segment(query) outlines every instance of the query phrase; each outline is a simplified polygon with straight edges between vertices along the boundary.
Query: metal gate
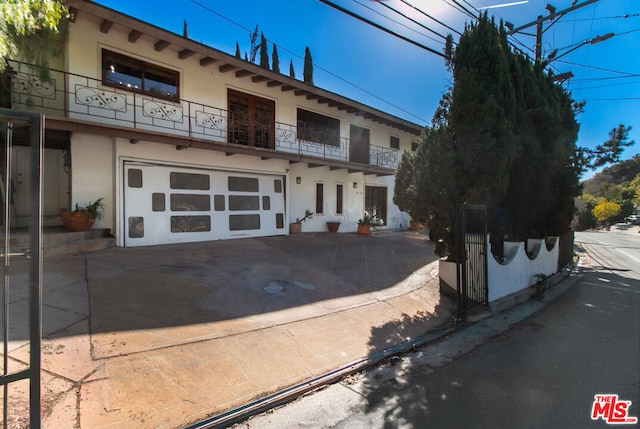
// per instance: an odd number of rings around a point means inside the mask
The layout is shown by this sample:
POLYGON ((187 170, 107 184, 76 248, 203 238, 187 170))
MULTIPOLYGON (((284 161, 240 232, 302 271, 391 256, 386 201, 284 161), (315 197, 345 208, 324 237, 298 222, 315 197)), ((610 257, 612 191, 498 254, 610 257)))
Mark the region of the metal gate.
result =
POLYGON ((457 275, 458 309, 460 319, 464 319, 468 310, 478 305, 486 304, 488 297, 487 248, 487 208, 483 205, 463 205, 460 210, 457 241, 458 257, 457 275))
POLYGON ((1 173, 2 223, 2 248, 0 255, 3 263, 2 294, 0 304, 2 335, 2 371, 0 375, 0 384, 2 388, 2 416, 3 428, 14 427, 26 419, 27 415, 18 415, 25 409, 29 410, 29 427, 33 429, 41 427, 41 352, 42 250, 41 182, 44 117, 38 114, 22 113, 0 108, 0 132, 3 156, 1 173), (12 159, 14 144, 29 145, 29 171, 12 172, 12 159), (10 358, 13 351, 29 347, 29 366, 10 358), (15 203, 19 198, 28 201, 29 212, 18 217, 15 203), (28 173, 28 189, 18 193, 13 183, 21 178, 25 180, 28 173), (29 388, 27 397, 25 386, 27 380, 29 388), (24 311, 26 301, 28 311, 24 311))

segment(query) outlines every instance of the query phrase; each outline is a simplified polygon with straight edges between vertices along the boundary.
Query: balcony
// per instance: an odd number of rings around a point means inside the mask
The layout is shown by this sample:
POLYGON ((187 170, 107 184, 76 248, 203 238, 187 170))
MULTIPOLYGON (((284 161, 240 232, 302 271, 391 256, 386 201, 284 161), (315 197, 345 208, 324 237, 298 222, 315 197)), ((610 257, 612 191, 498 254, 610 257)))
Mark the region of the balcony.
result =
POLYGON ((171 101, 136 92, 104 85, 97 79, 52 69, 49 82, 43 81, 30 65, 10 60, 12 94, 11 109, 25 111, 37 111, 46 115, 48 125, 57 118, 64 118, 63 122, 57 124, 58 128, 68 130, 89 130, 91 126, 98 126, 106 133, 119 136, 129 136, 133 140, 138 137, 171 144, 246 154, 305 162, 315 166, 326 165, 332 168, 347 168, 350 172, 361 171, 379 175, 392 175, 399 159, 398 149, 373 145, 352 145, 348 138, 340 137, 338 143, 328 138, 326 143, 320 138, 312 142, 298 139, 297 126, 276 121, 266 125, 248 120, 241 122, 231 117, 226 109, 187 100, 171 101), (239 129, 259 129, 261 132, 239 133, 239 129))

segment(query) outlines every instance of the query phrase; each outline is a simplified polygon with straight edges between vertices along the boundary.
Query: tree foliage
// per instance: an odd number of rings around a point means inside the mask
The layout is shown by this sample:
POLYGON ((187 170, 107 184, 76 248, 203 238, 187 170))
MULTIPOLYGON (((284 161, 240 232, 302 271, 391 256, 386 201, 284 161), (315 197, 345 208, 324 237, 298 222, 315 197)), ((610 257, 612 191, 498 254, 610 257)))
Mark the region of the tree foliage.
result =
POLYGON ((621 210, 621 206, 619 204, 611 202, 605 200, 601 202, 593 208, 592 213, 597 220, 601 222, 605 222, 613 218, 619 214, 621 210))
POLYGON ((261 33, 260 52, 260 61, 259 66, 264 69, 269 70, 269 57, 268 50, 267 41, 264 35, 264 33, 261 33))
POLYGON ((313 85, 314 84, 313 79, 313 63, 311 53, 309 47, 305 47, 304 63, 303 74, 303 82, 313 85))
POLYGON ((275 43, 273 44, 272 53, 272 65, 271 70, 277 73, 281 73, 280 72, 279 58, 277 48, 275 43))
POLYGON ((6 59, 14 57, 21 57, 27 62, 35 64, 41 71, 41 78, 48 78, 48 61, 51 56, 60 54, 68 32, 67 28, 69 15, 68 7, 62 1, 48 0, 5 0, 0 2, 0 72, 6 67, 6 59))
MULTIPOLYGON (((431 126, 425 132, 414 162, 416 189, 415 209, 423 216, 436 241, 436 251, 441 255, 455 256, 456 214, 463 203, 484 204, 502 209, 510 223, 502 226, 512 240, 560 233, 567 229, 573 213, 573 198, 579 191, 578 172, 571 163, 575 154, 578 125, 575 119, 575 104, 569 95, 548 76, 540 66, 533 63, 526 57, 511 50, 502 27, 498 28, 485 14, 475 23, 467 25, 455 49, 448 42, 447 65, 453 76, 453 85, 443 97, 434 115, 431 126)), ((397 175, 402 176, 409 163, 401 162, 397 175)))
POLYGON ((295 71, 292 60, 290 60, 289 73, 289 75, 291 78, 295 78, 295 71))

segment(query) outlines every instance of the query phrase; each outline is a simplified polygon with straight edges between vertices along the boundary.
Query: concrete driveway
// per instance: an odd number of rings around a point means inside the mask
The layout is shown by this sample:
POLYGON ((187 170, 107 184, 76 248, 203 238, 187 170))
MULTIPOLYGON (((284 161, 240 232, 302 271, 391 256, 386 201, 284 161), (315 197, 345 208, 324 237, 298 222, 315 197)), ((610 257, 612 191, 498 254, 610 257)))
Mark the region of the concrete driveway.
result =
MULTIPOLYGON (((43 292, 43 393, 44 427, 82 427, 177 428, 229 410, 253 400, 317 376, 394 345, 452 323, 453 303, 440 296, 437 278, 437 259, 425 233, 382 233, 367 237, 351 234, 312 233, 286 236, 135 248, 117 248, 46 259, 43 292)), ((10 333, 10 367, 21 368, 28 361, 29 349, 26 339, 26 317, 17 318, 10 333)), ((24 415, 26 384, 10 392, 9 421, 18 425, 24 415)), ((20 285, 26 283, 26 268, 22 274, 18 263, 12 281, 11 308, 25 310, 26 295, 20 285)))

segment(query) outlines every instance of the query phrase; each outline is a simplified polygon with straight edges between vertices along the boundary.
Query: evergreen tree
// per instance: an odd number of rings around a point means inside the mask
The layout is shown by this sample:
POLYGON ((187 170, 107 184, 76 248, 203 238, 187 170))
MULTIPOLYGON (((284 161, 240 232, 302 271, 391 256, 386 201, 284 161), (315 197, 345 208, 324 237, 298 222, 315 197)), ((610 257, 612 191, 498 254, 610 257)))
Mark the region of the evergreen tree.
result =
POLYGON ((289 75, 291 78, 295 78, 296 77, 295 74, 294 66, 293 65, 292 60, 290 60, 289 75))
POLYGON ((241 59, 241 54, 239 44, 236 40, 235 58, 241 59))
POLYGON ((578 172, 573 163, 578 126, 575 117, 577 105, 564 90, 553 82, 539 64, 534 64, 527 58, 510 50, 503 27, 498 28, 485 14, 476 23, 468 25, 454 50, 451 45, 447 51, 447 65, 453 76, 453 86, 443 97, 432 121, 415 156, 415 195, 414 210, 426 219, 439 255, 455 258, 456 215, 461 205, 467 203, 484 204, 501 209, 510 223, 501 225, 500 240, 507 234, 513 239, 540 237, 551 233, 558 234, 568 229, 573 211, 573 199, 578 193, 578 172))
POLYGON ((262 68, 269 70, 269 59, 268 52, 267 41, 263 33, 261 33, 260 54, 260 61, 259 66, 262 68))
POLYGON ((313 79, 313 64, 310 50, 307 46, 305 49, 304 63, 303 74, 303 82, 313 85, 314 84, 313 79))
POLYGON ((271 70, 277 73, 280 73, 279 59, 276 45, 274 42, 272 52, 272 65, 271 70))

